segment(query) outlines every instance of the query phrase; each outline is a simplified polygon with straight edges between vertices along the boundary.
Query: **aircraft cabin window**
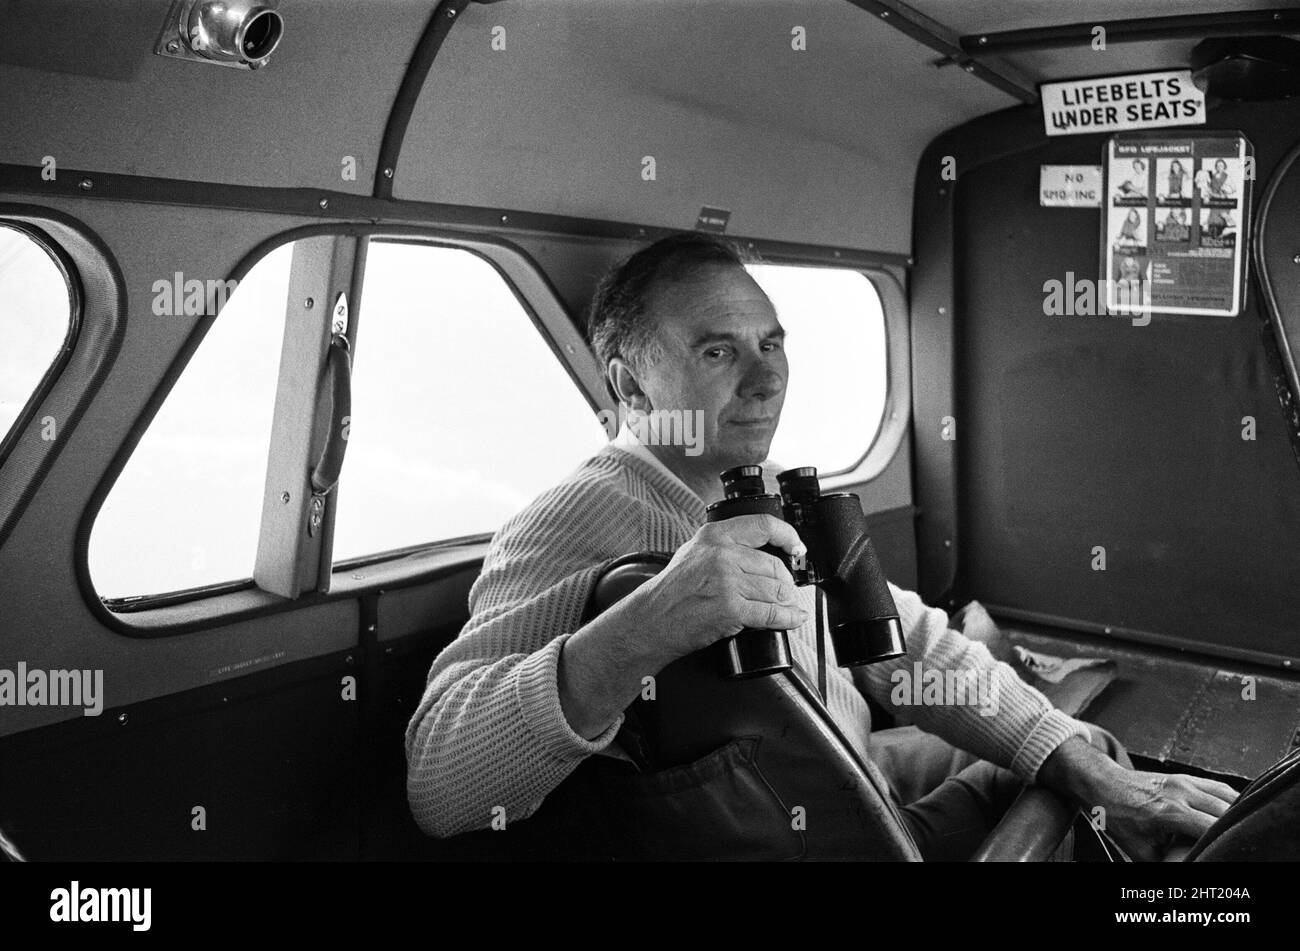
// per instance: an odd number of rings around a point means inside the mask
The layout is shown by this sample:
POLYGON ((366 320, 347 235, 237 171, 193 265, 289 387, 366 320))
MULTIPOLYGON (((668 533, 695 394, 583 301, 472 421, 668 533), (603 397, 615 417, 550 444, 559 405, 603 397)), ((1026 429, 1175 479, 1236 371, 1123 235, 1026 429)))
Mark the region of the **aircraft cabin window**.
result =
POLYGON ((0 448, 0 460, 5 456, 6 443, 16 436, 16 426, 70 337, 73 317, 69 284, 57 261, 43 245, 23 231, 0 224, 0 448))
MULTIPOLYGON (((485 258, 461 248, 373 239, 368 250, 352 376, 352 405, 347 452, 339 482, 333 549, 334 563, 431 543, 488 534, 602 446, 610 436, 505 279, 485 258)), ((256 558, 293 249, 288 243, 262 258, 238 284, 123 468, 96 518, 87 552, 91 578, 101 598, 118 599, 171 593, 251 578, 256 558)), ((826 475, 851 470, 867 452, 879 429, 887 391, 884 315, 880 298, 867 276, 849 269, 761 264, 750 270, 772 298, 787 333, 790 378, 781 427, 771 449, 772 459, 815 465, 826 475)), ((31 241, 26 253, 45 254, 31 241)))
MULTIPOLYGON (((89 538, 88 565, 96 592, 104 598, 159 594, 252 577, 256 556, 293 249, 289 242, 260 259, 238 284, 137 445, 104 501, 89 538)), ((180 300, 182 314, 174 314, 180 290, 168 289, 153 301, 156 320, 196 320, 184 314, 189 297, 180 300)))
POLYGON ((751 273, 771 299, 787 335, 785 346, 790 368, 781 422, 770 449, 770 458, 784 465, 814 465, 824 477, 854 469, 867 453, 881 428, 888 389, 885 316, 881 299, 872 281, 857 270, 835 268, 762 264, 748 266, 751 273))
POLYGON ((491 532, 607 442, 606 431, 507 283, 489 262, 466 250, 422 244, 372 241, 368 251, 352 387, 352 421, 340 483, 333 552, 335 562, 404 547, 491 532))

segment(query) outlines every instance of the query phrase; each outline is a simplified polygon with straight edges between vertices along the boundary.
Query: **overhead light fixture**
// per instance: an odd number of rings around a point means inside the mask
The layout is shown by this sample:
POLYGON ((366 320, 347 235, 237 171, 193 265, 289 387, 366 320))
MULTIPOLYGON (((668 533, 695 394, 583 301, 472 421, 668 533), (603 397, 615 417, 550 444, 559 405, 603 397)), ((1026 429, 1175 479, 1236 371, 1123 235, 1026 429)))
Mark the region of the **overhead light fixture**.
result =
POLYGON ((264 66, 279 44, 283 35, 284 21, 276 9, 279 0, 173 0, 154 51, 160 55, 242 69, 254 70, 264 66))

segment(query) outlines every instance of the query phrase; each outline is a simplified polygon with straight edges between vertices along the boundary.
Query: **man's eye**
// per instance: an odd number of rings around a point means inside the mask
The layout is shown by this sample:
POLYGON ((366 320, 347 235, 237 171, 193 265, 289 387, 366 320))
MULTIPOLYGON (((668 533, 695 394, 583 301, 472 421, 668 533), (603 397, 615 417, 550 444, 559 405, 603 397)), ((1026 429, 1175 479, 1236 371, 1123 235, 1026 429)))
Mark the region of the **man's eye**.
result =
POLYGON ((763 350, 766 352, 775 351, 783 349, 783 344, 779 341, 770 341, 762 345, 763 350))
POLYGON ((725 347, 716 347, 705 351, 704 356, 710 360, 717 360, 723 358, 726 354, 727 351, 725 347))

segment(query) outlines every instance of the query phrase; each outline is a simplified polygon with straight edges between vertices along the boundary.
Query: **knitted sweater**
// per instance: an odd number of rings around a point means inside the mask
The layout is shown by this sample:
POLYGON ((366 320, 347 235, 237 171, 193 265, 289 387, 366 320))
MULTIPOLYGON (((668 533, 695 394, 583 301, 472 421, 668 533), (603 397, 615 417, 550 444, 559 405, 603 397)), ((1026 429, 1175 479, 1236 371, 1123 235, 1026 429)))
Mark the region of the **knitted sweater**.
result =
MULTIPOLYGON (((497 532, 469 597, 471 617, 458 638, 436 657, 421 701, 407 729, 408 797, 416 822, 428 835, 447 836, 490 825, 500 806, 509 822, 525 818, 590 754, 620 755, 615 740, 622 716, 592 740, 578 735, 566 721, 559 699, 556 668, 564 643, 579 628, 602 565, 615 557, 642 550, 672 552, 688 541, 705 521, 704 503, 689 489, 635 455, 610 444, 509 521, 497 532)), ((831 665, 827 672, 827 708, 869 766, 870 711, 859 687, 896 712, 900 724, 912 723, 1032 781, 1045 758, 1069 735, 1087 735, 1086 727, 1061 712, 979 644, 948 628, 947 613, 926 606, 916 594, 891 586, 908 647, 904 657, 848 672, 831 665), (899 679, 927 670, 979 672, 987 688, 982 698, 985 712, 996 703, 996 716, 981 715, 981 707, 968 703, 894 704, 899 679)), ((816 670, 815 624, 812 620, 789 634, 795 661, 806 671, 816 670)), ((799 588, 799 595, 812 616, 812 588, 799 588)))

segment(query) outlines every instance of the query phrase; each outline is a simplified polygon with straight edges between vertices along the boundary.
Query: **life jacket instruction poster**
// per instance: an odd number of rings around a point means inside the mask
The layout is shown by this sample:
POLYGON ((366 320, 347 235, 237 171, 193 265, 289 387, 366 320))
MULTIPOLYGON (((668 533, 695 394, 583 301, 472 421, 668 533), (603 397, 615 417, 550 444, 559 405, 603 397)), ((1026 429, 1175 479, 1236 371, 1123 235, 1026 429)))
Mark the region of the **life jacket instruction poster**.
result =
POLYGON ((1254 151, 1244 137, 1233 133, 1117 134, 1109 140, 1103 165, 1105 205, 1103 216, 1102 273, 1107 309, 1113 313, 1173 313, 1235 317, 1242 306, 1245 278, 1245 255, 1254 151))

